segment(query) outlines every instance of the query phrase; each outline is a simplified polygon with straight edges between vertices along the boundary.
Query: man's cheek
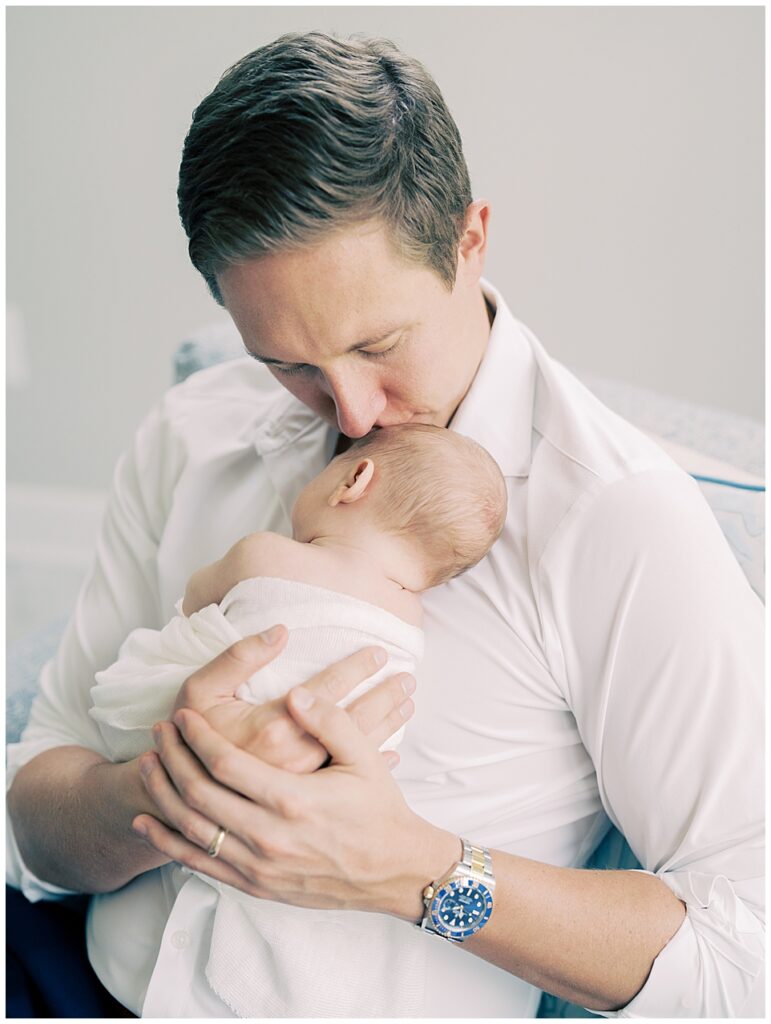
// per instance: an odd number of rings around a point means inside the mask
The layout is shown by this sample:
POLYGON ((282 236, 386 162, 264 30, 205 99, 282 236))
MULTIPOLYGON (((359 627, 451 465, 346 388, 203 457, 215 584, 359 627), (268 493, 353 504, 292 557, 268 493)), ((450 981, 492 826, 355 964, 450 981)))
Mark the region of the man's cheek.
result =
POLYGON ((292 376, 274 369, 273 367, 269 365, 269 371, 276 381, 284 388, 304 403, 309 405, 313 404, 308 399, 313 391, 317 389, 311 387, 299 377, 292 376))

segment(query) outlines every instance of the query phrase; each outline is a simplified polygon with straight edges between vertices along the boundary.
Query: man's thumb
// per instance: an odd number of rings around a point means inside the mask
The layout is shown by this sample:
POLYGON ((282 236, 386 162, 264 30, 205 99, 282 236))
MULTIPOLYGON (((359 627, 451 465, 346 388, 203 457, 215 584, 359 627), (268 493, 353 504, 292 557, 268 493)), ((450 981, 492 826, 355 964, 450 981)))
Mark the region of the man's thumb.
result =
POLYGON ((238 641, 190 676, 180 689, 175 705, 175 711, 186 706, 202 713, 224 699, 232 697, 238 687, 275 658, 285 647, 289 635, 284 625, 276 625, 260 634, 248 636, 238 641))
POLYGON ((275 625, 261 633, 248 636, 238 641, 225 651, 221 657, 228 656, 237 663, 255 669, 273 660, 285 644, 288 635, 285 625, 275 625))

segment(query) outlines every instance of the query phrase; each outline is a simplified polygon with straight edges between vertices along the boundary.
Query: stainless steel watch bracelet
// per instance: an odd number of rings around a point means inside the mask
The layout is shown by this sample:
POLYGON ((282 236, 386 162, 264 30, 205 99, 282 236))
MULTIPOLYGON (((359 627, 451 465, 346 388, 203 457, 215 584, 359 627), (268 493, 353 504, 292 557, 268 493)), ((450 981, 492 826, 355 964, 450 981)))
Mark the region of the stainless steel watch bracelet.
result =
POLYGON ((461 838, 463 846, 463 857, 460 863, 469 868, 470 872, 485 882, 494 884, 494 877, 491 854, 487 847, 474 846, 466 838, 461 838))

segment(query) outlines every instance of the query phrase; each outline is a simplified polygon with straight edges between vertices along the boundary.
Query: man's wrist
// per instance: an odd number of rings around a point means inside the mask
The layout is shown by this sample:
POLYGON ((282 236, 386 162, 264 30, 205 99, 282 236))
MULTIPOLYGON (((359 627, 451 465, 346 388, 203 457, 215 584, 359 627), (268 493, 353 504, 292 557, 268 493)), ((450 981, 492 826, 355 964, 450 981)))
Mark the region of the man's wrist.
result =
POLYGON ((106 835, 113 834, 116 839, 124 839, 136 849, 142 865, 142 871, 167 863, 169 858, 151 849, 132 829, 131 823, 139 814, 149 814, 166 824, 161 812, 147 791, 139 767, 140 757, 120 763, 103 762, 92 767, 91 774, 95 777, 94 784, 103 794, 102 805, 105 815, 109 812, 110 818, 103 817, 102 826, 106 835))
POLYGON ((395 915, 415 924, 420 924, 424 914, 423 889, 430 883, 447 875, 462 857, 463 848, 461 839, 453 833, 428 825, 425 834, 415 842, 410 862, 403 865, 403 882, 398 888, 399 898, 398 906, 392 911, 395 915))

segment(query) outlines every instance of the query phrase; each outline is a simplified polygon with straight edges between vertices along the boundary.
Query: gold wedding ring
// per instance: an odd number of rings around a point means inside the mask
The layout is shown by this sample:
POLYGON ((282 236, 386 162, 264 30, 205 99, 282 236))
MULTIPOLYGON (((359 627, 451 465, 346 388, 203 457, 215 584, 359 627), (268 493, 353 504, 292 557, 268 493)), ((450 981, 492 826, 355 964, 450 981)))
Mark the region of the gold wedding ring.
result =
POLYGON ((213 858, 216 858, 219 854, 222 844, 227 833, 226 829, 219 827, 217 833, 211 843, 207 851, 208 855, 213 858))

